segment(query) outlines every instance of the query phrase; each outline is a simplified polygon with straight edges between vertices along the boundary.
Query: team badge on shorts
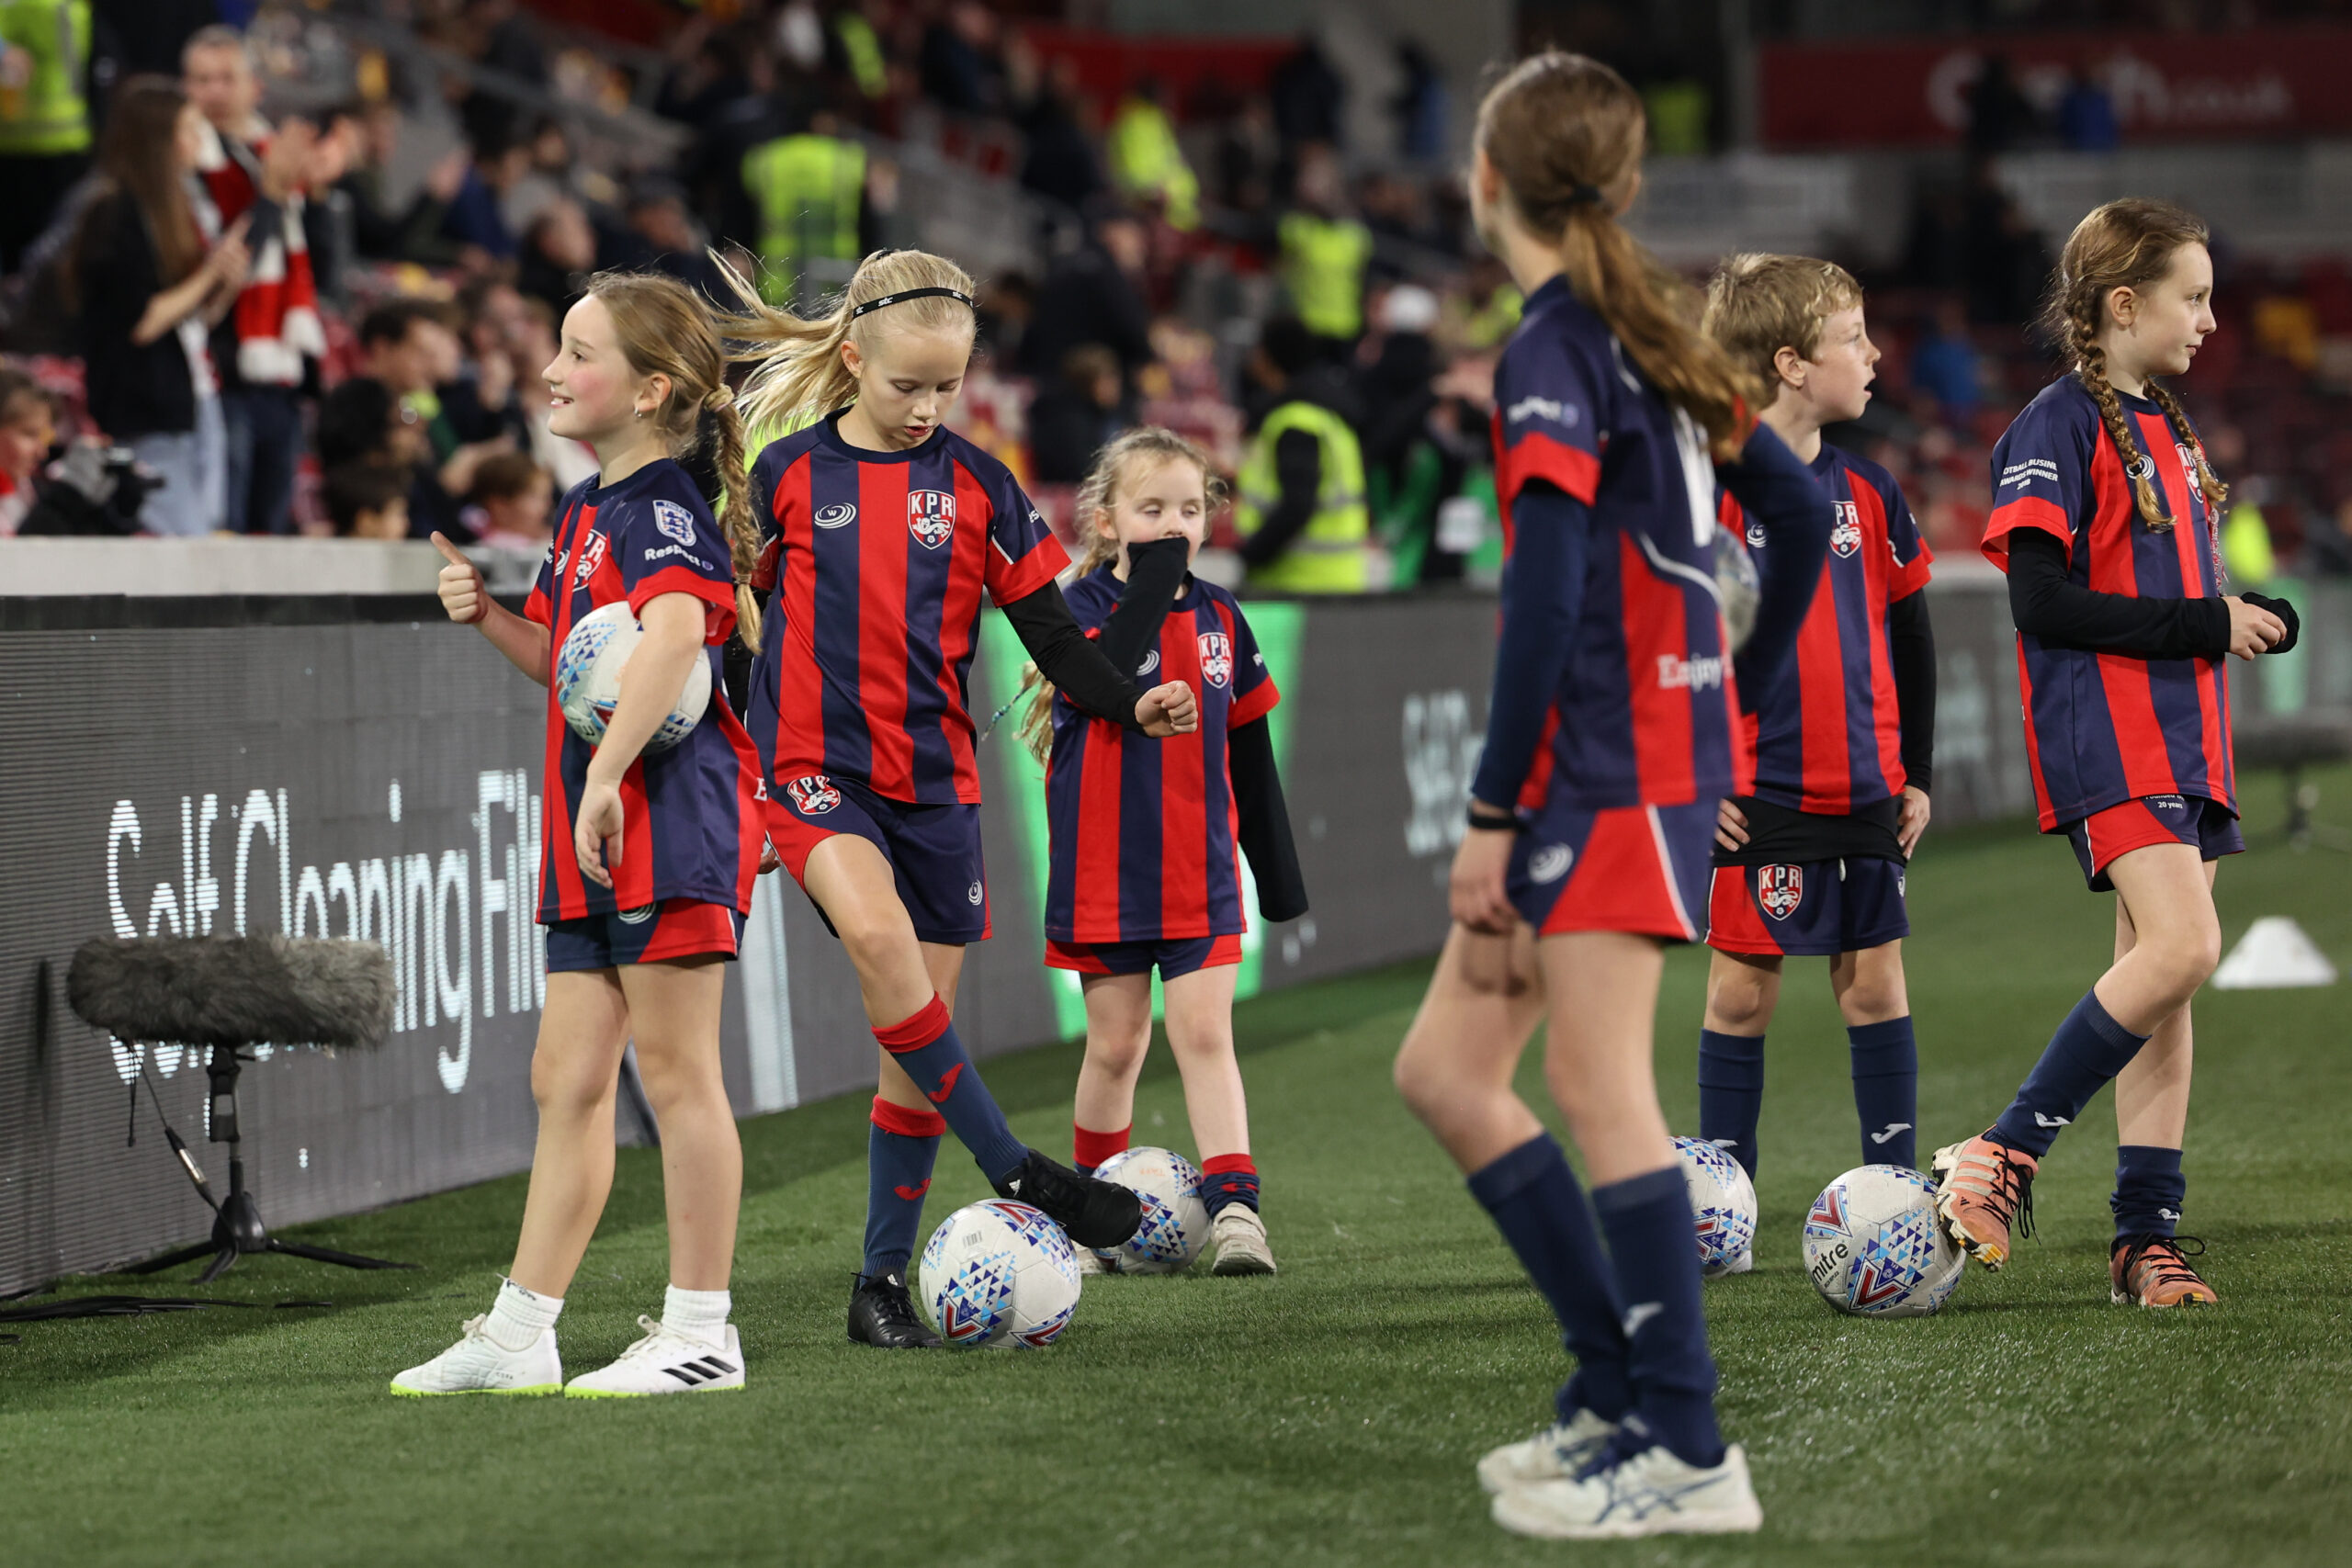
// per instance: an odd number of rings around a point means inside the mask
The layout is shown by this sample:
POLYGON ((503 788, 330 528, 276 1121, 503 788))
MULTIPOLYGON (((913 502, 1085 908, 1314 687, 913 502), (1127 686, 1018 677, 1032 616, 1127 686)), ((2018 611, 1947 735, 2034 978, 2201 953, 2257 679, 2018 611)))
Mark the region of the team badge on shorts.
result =
POLYGON ((641 924, 652 919, 657 911, 658 906, 650 904, 639 908, 616 911, 616 918, 623 923, 632 925, 641 924))
POLYGON ((1198 658, 1204 680, 1210 685, 1219 688, 1228 686, 1233 671, 1233 655, 1229 635, 1220 632, 1201 633, 1197 638, 1198 658))
POLYGON ((656 500, 653 504, 653 516, 656 527, 660 533, 682 545, 692 547, 697 541, 692 515, 683 507, 668 500, 656 500))
POLYGON ((1547 885, 1565 876, 1574 863, 1575 852, 1571 846, 1561 844, 1550 844, 1538 849, 1530 858, 1526 873, 1532 882, 1541 885, 1547 885))
POLYGON ((794 808, 803 816, 814 816, 830 812, 840 805, 842 797, 838 789, 823 775, 811 775, 790 781, 786 787, 794 808))
POLYGON ((581 543, 572 575, 572 584, 576 588, 585 583, 605 560, 608 548, 605 534, 593 530, 581 543))
POLYGON ((1768 914, 1777 919, 1785 919, 1794 913, 1802 902, 1804 891, 1804 874, 1802 866, 1790 864, 1776 864, 1758 867, 1757 874, 1757 894, 1759 904, 1768 914))
POLYGON ((935 549, 948 541, 954 531, 956 515, 956 498, 952 493, 934 490, 912 490, 908 494, 909 526, 915 538, 928 548, 935 549))

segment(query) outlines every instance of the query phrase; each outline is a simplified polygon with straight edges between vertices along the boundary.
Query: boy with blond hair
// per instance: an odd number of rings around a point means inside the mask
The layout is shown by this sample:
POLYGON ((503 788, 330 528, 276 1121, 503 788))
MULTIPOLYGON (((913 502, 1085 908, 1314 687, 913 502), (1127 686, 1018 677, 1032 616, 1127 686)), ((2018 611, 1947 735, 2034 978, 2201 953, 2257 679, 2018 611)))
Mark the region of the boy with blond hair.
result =
MULTIPOLYGON (((1923 594, 1932 557, 1898 487, 1884 468, 1823 442, 1822 427, 1858 417, 1867 405, 1878 352, 1866 333, 1861 288, 1842 267, 1811 258, 1750 254, 1727 258, 1710 282, 1703 328, 1762 382, 1763 419, 1814 471, 1838 513, 1830 552, 1786 677, 1759 693, 1750 722, 1757 761, 1754 793, 1722 804, 1706 940, 1713 950, 1699 1059, 1702 1134, 1756 1172, 1765 1034, 1777 1001, 1785 956, 1826 956, 1833 992, 1848 1027, 1863 1162, 1915 1166, 1917 1055, 1904 977, 1905 863, 1928 822, 1935 689, 1934 649, 1923 594)), ((1726 525, 1742 527, 1750 550, 1773 549, 1768 530, 1726 502, 1726 525)))

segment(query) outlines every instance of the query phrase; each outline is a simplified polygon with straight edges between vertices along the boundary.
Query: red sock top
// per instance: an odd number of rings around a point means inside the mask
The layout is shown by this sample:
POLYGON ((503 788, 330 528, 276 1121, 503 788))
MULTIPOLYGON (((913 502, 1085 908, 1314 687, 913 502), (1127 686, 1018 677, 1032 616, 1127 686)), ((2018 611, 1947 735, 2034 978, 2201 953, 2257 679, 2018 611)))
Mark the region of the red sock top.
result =
POLYGON ((1091 1168, 1100 1166, 1114 1156, 1126 1150, 1130 1145, 1131 1125, 1111 1132, 1095 1131, 1074 1123, 1074 1156, 1079 1165, 1091 1168))
POLYGON ((1204 1175, 1238 1174, 1257 1175, 1257 1170, 1252 1156, 1246 1153, 1212 1156, 1204 1160, 1201 1167, 1204 1175))
POLYGON ((935 994, 927 1005, 898 1024, 873 1030, 875 1036, 884 1048, 895 1054, 916 1050, 932 1043, 951 1027, 951 1015, 942 999, 935 994))
POLYGON ((904 1136, 919 1138, 939 1138, 946 1130, 945 1118, 934 1111, 904 1107, 888 1100, 877 1093, 873 1101, 870 1119, 873 1125, 884 1131, 904 1136))

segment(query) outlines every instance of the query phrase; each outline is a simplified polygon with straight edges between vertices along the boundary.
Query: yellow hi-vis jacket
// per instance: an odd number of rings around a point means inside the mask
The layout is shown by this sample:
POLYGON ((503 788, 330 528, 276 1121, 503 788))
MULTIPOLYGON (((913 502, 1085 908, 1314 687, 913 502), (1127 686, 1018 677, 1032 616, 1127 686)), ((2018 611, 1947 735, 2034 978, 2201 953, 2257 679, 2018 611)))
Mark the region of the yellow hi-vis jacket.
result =
POLYGON ((1280 557, 1249 573, 1251 587, 1302 593, 1356 593, 1368 590, 1370 520, 1361 446, 1355 432, 1339 414, 1311 401, 1293 400, 1274 408, 1258 431, 1239 472, 1235 529, 1245 541, 1256 533, 1279 504, 1281 492, 1275 456, 1277 443, 1284 433, 1300 429, 1316 436, 1319 449, 1320 473, 1314 513, 1280 557))

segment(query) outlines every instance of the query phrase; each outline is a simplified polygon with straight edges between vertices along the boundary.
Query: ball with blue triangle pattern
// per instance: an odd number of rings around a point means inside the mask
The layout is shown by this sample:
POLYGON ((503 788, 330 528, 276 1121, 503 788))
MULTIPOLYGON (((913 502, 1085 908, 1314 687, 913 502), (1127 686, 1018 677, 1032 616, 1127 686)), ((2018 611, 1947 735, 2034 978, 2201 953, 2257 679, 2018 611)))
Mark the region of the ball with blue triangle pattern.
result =
POLYGON ((1036 1208, 1017 1201, 991 1199, 957 1210, 937 1227, 920 1260, 919 1301, 926 1317, 949 1347, 1043 1349, 1067 1328, 1080 1299, 1080 1280, 1072 1243, 1058 1224, 1036 1208))
POLYGON ((1891 1165, 1870 1165, 1849 1171, 1829 1184, 1815 1201, 1804 1223, 1803 1247, 1808 1272, 1821 1296, 1839 1312, 1880 1317, 1922 1316, 1938 1311, 1959 1286, 1965 1258, 1934 1213, 1934 1182, 1916 1170, 1891 1165))
POLYGON ((1121 1246, 1097 1252, 1113 1272, 1147 1274, 1177 1272, 1190 1266, 1204 1249, 1212 1224, 1201 1194, 1202 1174, 1191 1161, 1169 1149, 1143 1145, 1114 1154, 1095 1170, 1096 1177, 1136 1191, 1143 1213, 1136 1234, 1121 1246))
POLYGON ((1743 1166, 1724 1148, 1703 1139, 1678 1136, 1672 1141, 1686 1181, 1702 1276, 1711 1279, 1746 1271, 1752 1267, 1754 1240, 1758 1222, 1758 1207, 1753 1186, 1743 1166))

